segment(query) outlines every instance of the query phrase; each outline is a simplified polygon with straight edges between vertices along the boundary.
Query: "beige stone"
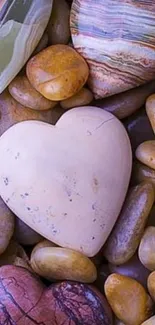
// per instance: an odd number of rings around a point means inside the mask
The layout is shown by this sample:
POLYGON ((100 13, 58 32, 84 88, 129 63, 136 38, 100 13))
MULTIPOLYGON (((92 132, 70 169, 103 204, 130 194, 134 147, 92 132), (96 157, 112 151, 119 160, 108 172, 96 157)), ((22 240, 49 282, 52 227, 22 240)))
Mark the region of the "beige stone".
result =
POLYGON ((146 228, 140 243, 138 252, 141 263, 147 268, 152 271, 155 270, 155 227, 151 226, 150 226, 146 228))

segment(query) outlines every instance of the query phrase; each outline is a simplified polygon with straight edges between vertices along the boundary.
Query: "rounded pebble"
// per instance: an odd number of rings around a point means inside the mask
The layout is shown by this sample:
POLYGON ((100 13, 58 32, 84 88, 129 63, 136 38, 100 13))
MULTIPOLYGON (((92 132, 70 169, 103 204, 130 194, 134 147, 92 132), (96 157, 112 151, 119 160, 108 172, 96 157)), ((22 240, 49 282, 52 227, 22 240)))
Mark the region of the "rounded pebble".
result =
POLYGON ((151 271, 155 270, 155 227, 151 226, 150 226, 146 228, 140 243, 138 252, 139 256, 139 258, 142 264, 151 271))
POLYGON ((7 206, 0 197, 0 255, 4 252, 9 244, 9 243, 14 231, 15 218, 13 214, 7 206))
POLYGON ((70 109, 70 108, 82 106, 87 105, 91 103, 93 99, 93 95, 91 91, 90 90, 86 88, 82 88, 78 93, 71 97, 67 99, 60 102, 61 107, 64 109, 70 109))
POLYGON ((154 271, 149 275, 147 283, 148 290, 153 300, 155 301, 155 271, 154 271))
POLYGON ((39 242, 39 243, 35 245, 31 253, 31 260, 35 252, 39 249, 47 247, 58 247, 58 245, 46 239, 43 239, 43 240, 39 242))
POLYGON ((27 245, 34 245, 41 241, 44 238, 41 235, 36 232, 17 217, 15 221, 15 229, 14 236, 19 243, 26 246, 27 245))
POLYGON ((147 289, 147 279, 150 273, 150 271, 146 268, 144 266, 140 261, 136 253, 129 261, 121 265, 114 265, 110 263, 109 262, 109 267, 110 273, 115 273, 122 274, 122 275, 130 277, 136 280, 140 283, 147 289))
POLYGON ((146 111, 151 124, 152 128, 155 134, 155 94, 153 94, 149 96, 146 101, 146 111))
POLYGON ((39 53, 28 61, 26 70, 27 76, 29 80, 33 87, 45 97, 50 100, 56 101, 60 101, 68 98, 72 96, 78 92, 84 85, 88 79, 89 71, 87 64, 83 58, 73 49, 69 46, 59 44, 48 47, 39 53))
POLYGON ((113 264, 118 265, 122 264, 126 262, 133 256, 137 249, 144 230, 145 225, 149 214, 151 209, 154 202, 154 190, 152 184, 150 183, 143 182, 130 190, 127 196, 121 212, 115 225, 113 230, 110 235, 105 245, 104 254, 108 261, 113 264))
POLYGON ((30 83, 26 76, 18 76, 14 78, 14 79, 10 84, 8 88, 10 93, 14 99, 22 105, 29 108, 36 110, 42 110, 42 111, 51 109, 56 106, 57 102, 53 102, 49 100, 44 97, 37 91, 36 91, 30 83))
POLYGON ((135 280, 125 276, 118 274, 111 274, 107 279, 104 286, 105 290, 105 294, 110 305, 117 318, 124 322, 125 324, 134 325, 140 325, 144 321, 149 318, 152 314, 152 307, 153 303, 150 297, 140 283, 135 280))
POLYGON ((155 169, 155 140, 149 140, 151 141, 146 141, 139 145, 137 149, 136 150, 136 158, 141 162, 151 168, 155 169))
POLYGON ((53 3, 52 13, 48 24, 47 30, 48 34, 49 42, 50 45, 59 44, 67 44, 69 40, 70 36, 70 27, 69 23, 70 17, 70 9, 68 3, 64 0, 58 0, 60 1, 54 0, 53 3))
POLYGON ((152 317, 148 319, 144 322, 140 325, 155 325, 155 316, 152 316, 152 317))
POLYGON ((70 280, 82 282, 87 283, 91 283, 95 281, 97 277, 97 273, 95 265, 91 261, 90 259, 78 252, 69 249, 56 247, 44 247, 36 250, 32 254, 30 262, 33 270, 38 274, 48 279, 66 280, 70 280))

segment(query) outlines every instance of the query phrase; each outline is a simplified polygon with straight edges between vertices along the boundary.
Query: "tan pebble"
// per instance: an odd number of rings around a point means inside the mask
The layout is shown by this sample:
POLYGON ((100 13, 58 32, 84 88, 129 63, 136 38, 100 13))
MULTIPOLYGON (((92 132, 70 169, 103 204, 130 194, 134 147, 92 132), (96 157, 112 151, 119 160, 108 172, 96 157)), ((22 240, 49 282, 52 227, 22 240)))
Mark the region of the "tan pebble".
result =
POLYGON ((153 300, 155 301, 155 271, 153 271, 149 276, 147 282, 147 284, 148 290, 153 300))
POLYGON ((151 226, 150 226, 146 228, 140 243, 138 252, 141 263, 147 268, 152 271, 155 270, 155 227, 151 226))
POLYGON ((54 101, 60 101, 68 98, 72 96, 78 92, 82 88, 86 82, 88 78, 89 72, 88 66, 83 57, 79 55, 76 51, 69 46, 60 44, 54 45, 48 47, 30 59, 27 64, 26 71, 28 79, 35 89, 48 99, 54 101))
POLYGON ((143 233, 146 222, 150 211, 154 202, 154 191, 153 187, 151 183, 143 182, 130 190, 127 196, 121 212, 115 225, 114 228, 109 237, 106 244, 105 243, 104 255, 110 263, 118 265, 122 264, 128 261, 134 254, 138 246, 143 233))
POLYGON ((31 253, 31 260, 35 252, 39 249, 47 247, 58 247, 58 245, 46 239, 43 239, 43 240, 39 242, 39 243, 35 245, 31 253))
POLYGON ((151 141, 146 141, 139 145, 137 149, 136 150, 136 158, 141 162, 151 168, 155 169, 155 141, 153 140, 149 140, 151 141))
POLYGON ((48 43, 48 34, 49 33, 45 32, 42 37, 37 46, 32 55, 33 56, 40 52, 41 51, 45 48, 47 47, 48 43))
POLYGON ((49 43, 50 45, 59 44, 67 44, 69 40, 70 36, 70 28, 69 24, 70 14, 70 9, 66 1, 64 0, 54 0, 53 3, 52 13, 48 24, 47 30, 49 39, 49 43))
MULTIPOLYGON (((13 214, 0 197, 0 255, 4 252, 9 244, 9 243, 14 231, 14 228, 15 218, 13 214)), ((7 185, 7 178, 6 180, 6 187, 7 185)))
POLYGON ((145 290, 142 285, 135 280, 125 276, 118 274, 113 273, 109 276, 106 281, 104 286, 105 290, 105 294, 111 307, 113 311, 117 317, 119 319, 126 324, 131 325, 140 325, 144 321, 149 318, 152 314, 152 304, 153 306, 152 300, 145 290))
POLYGON ((155 316, 152 316, 152 317, 148 319, 144 322, 140 325, 155 325, 155 316))
POLYGON ((8 88, 10 93, 14 99, 22 105, 35 110, 42 110, 42 111, 51 109, 56 106, 57 102, 53 102, 49 100, 44 97, 37 91, 34 88, 30 83, 26 76, 16 76, 10 84, 8 88))
POLYGON ((19 103, 12 97, 8 91, 9 90, 7 90, 0 94, 0 135, 1 135, 8 129, 13 125, 19 122, 25 121, 28 120, 37 120, 45 122, 51 123, 52 117, 52 110, 45 111, 41 111, 33 110, 24 106, 19 103))
POLYGON ((68 249, 56 247, 44 247, 37 250, 32 254, 30 262, 33 270, 38 274, 48 279, 67 280, 80 281, 78 282, 90 283, 95 281, 97 277, 97 273, 95 265, 91 262, 89 258, 78 252, 68 249))
POLYGON ((18 218, 16 218, 15 223, 15 229, 14 236, 15 238, 20 244, 25 245, 34 245, 41 241, 44 238, 41 235, 36 232, 31 228, 27 225, 21 220, 18 218))
POLYGON ((64 109, 70 109, 70 108, 82 106, 87 105, 91 103, 93 99, 93 95, 91 91, 90 90, 86 88, 82 88, 78 93, 71 97, 67 99, 60 102, 61 107, 64 109))
POLYGON ((134 161, 132 172, 132 180, 134 184, 137 184, 143 181, 151 182, 154 188, 154 193, 155 191, 155 170, 151 169, 153 168, 148 167, 145 165, 137 161, 135 163, 134 161))
POLYGON ((152 128, 155 133, 155 94, 153 94, 149 96, 146 101, 146 111, 152 127, 152 128))

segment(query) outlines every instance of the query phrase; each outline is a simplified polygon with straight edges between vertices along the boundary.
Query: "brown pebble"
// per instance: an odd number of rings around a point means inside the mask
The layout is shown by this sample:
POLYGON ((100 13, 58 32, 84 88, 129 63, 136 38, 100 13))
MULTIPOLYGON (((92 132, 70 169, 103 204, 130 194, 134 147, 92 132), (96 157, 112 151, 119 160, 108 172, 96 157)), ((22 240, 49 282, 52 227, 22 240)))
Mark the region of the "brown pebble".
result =
POLYGON ((19 103, 11 96, 7 90, 0 94, 0 135, 1 135, 9 128, 13 125, 19 122, 27 120, 38 120, 50 123, 52 119, 52 110, 44 111, 38 111, 27 108, 23 106, 19 103))
POLYGON ((16 76, 10 84, 8 88, 10 93, 15 100, 22 105, 28 108, 34 109, 35 110, 39 110, 43 111, 51 109, 56 106, 57 102, 53 102, 49 100, 44 97, 38 92, 34 89, 34 88, 30 83, 26 76, 16 76))
POLYGON ((105 290, 105 294, 110 305, 113 311, 117 317, 119 319, 126 324, 131 325, 140 325, 144 321, 149 318, 152 314, 152 304, 153 306, 152 300, 145 290, 142 285, 135 280, 125 276, 118 274, 113 273, 109 276, 106 281, 104 286, 105 290))
POLYGON ((69 40, 70 36, 70 27, 69 23, 70 15, 70 9, 68 3, 64 0, 54 0, 53 3, 52 13, 49 21, 47 29, 49 40, 49 45, 60 44, 67 44, 69 40))
POLYGON ((155 134, 155 94, 153 94, 147 98, 146 103, 146 111, 151 124, 152 128, 155 134))
POLYGON ((155 192, 155 170, 152 170, 154 169, 148 167, 143 164, 142 164, 137 161, 135 161, 133 165, 132 174, 132 183, 135 184, 142 183, 140 182, 144 181, 152 183, 153 187, 155 192))
POLYGON ((146 268, 144 266, 140 261, 136 253, 130 260, 123 264, 119 265, 114 265, 110 263, 109 262, 109 267, 110 273, 116 273, 124 275, 134 279, 140 283, 147 289, 147 279, 150 273, 150 271, 146 268))
POLYGON ((4 252, 9 244, 10 241, 14 231, 15 218, 13 213, 11 211, 3 201, 0 196, 0 255, 4 252))
POLYGON ((32 253, 30 262, 32 268, 35 272, 41 276, 50 280, 56 279, 57 280, 70 280, 82 282, 87 283, 91 283, 95 281, 97 277, 97 273, 96 268, 89 258, 78 252, 69 249, 57 247, 44 247, 36 250, 32 253))
POLYGON ((146 222, 151 209, 154 202, 154 191, 153 187, 151 183, 142 182, 142 183, 134 187, 129 191, 122 209, 120 215, 117 220, 113 230, 110 235, 105 245, 104 254, 108 261, 113 264, 118 265, 122 264, 126 262, 133 256, 136 251, 143 233, 146 222))
POLYGON ((39 249, 46 247, 57 247, 59 246, 54 243, 46 239, 44 239, 41 241, 33 247, 33 249, 31 253, 31 260, 35 252, 39 249))
POLYGON ((155 140, 155 136, 152 129, 149 119, 146 113, 145 109, 140 109, 140 110, 124 120, 123 123, 128 133, 130 140, 133 152, 134 153, 137 147, 142 143, 147 140, 155 140), (145 129, 145 133, 144 131, 145 129))
POLYGON ((75 107, 83 106, 87 105, 91 103, 93 99, 93 95, 91 91, 90 90, 86 88, 82 88, 78 93, 71 97, 67 99, 60 102, 61 107, 64 109, 69 109, 75 107))
POLYGON ((155 270, 155 227, 151 226, 150 226, 146 228, 140 243, 138 252, 141 263, 147 268, 152 271, 155 270))
POLYGON ((15 225, 15 229, 14 236, 17 241, 21 244, 26 246, 29 245, 34 245, 41 241, 44 238, 41 235, 36 232, 17 217, 16 216, 15 225))
POLYGON ((142 163, 146 165, 151 168, 155 169, 155 140, 149 140, 151 141, 146 141, 139 145, 137 149, 135 155, 136 153, 136 158, 142 163))
POLYGON ((148 319, 144 322, 140 325, 155 325, 155 316, 152 316, 152 317, 148 319))
POLYGON ((133 113, 144 105, 147 98, 147 97, 155 91, 155 80, 141 86, 121 93, 104 99, 95 100, 94 103, 95 106, 100 107, 110 112, 120 119, 122 119, 133 114, 133 113))
POLYGON ((147 283, 148 290, 153 300, 155 301, 155 271, 154 271, 149 275, 147 283))

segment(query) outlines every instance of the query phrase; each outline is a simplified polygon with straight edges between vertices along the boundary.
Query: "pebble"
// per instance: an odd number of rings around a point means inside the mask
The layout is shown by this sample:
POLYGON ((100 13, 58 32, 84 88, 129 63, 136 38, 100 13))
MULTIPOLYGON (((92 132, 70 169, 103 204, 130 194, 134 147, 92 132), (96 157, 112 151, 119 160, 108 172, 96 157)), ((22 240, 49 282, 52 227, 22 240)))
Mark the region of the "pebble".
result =
POLYGON ((46 239, 44 239, 41 241, 33 247, 33 249, 31 253, 31 260, 32 258, 34 253, 38 250, 42 248, 49 247, 57 247, 59 246, 54 243, 46 239))
POLYGON ((144 182, 132 188, 129 192, 124 203, 122 210, 114 227, 105 245, 104 254, 108 261, 114 265, 118 265, 122 264, 126 262, 133 256, 137 249, 144 230, 145 225, 149 214, 151 209, 154 202, 154 192, 152 184, 144 182))
POLYGON ((153 94, 147 98, 146 103, 146 111, 151 124, 152 128, 155 134, 155 94, 153 94))
POLYGON ((93 95, 91 91, 90 90, 86 88, 82 88, 78 93, 71 97, 67 99, 60 102, 61 107, 64 109, 69 109, 75 107, 83 106, 88 105, 92 102, 93 98, 93 95))
POLYGON ((48 47, 33 57, 28 61, 26 70, 28 79, 34 88, 45 97, 50 100, 55 101, 60 101, 68 98, 72 96, 78 92, 84 85, 88 79, 89 71, 87 64, 83 58, 73 49, 69 46, 60 44, 54 45, 48 47))
POLYGON ((0 255, 4 252, 9 244, 9 243, 14 231, 14 224, 15 218, 13 214, 7 206, 0 197, 0 255))
POLYGON ((155 270, 155 232, 155 227, 151 226, 150 226, 146 228, 140 243, 138 252, 139 256, 139 258, 142 264, 151 271, 155 270))
POLYGON ((137 149, 135 155, 136 153, 136 158, 141 162, 151 168, 155 169, 155 140, 149 140, 151 141, 146 141, 139 145, 137 149))
POLYGON ((44 97, 37 91, 36 91, 30 83, 26 76, 16 76, 10 84, 8 88, 10 93, 15 100, 22 105, 28 108, 30 108, 36 110, 45 111, 51 109, 57 105, 56 101, 53 102, 49 100, 44 97))
POLYGON ((44 238, 41 235, 36 232, 31 228, 23 222, 23 221, 16 217, 15 222, 15 229, 14 236, 17 241, 21 244, 26 246, 29 245, 34 245, 41 241, 44 238))
POLYGON ((146 268, 144 266, 140 261, 136 253, 130 260, 125 263, 121 265, 114 265, 110 263, 108 264, 110 273, 116 273, 124 275, 134 279, 140 283, 147 289, 147 279, 150 273, 150 271, 146 268))
POLYGON ((53 3, 52 13, 48 24, 47 30, 48 34, 49 42, 50 45, 61 44, 67 44, 70 38, 70 26, 69 22, 70 18, 70 9, 68 3, 64 0, 58 0, 60 1, 54 0, 53 3))
POLYGON ((97 271, 95 266, 90 259, 80 253, 66 248, 56 247, 43 247, 39 248, 33 252, 30 261, 32 269, 38 274, 43 277, 52 280, 54 279, 59 280, 70 280, 82 282, 87 283, 91 283, 95 281, 97 277, 97 271))
POLYGON ((137 112, 133 114, 129 117, 125 119, 124 119, 123 123, 128 133, 130 139, 133 152, 134 153, 137 147, 142 143, 147 140, 155 140, 155 136, 153 131, 148 117, 146 113, 145 109, 142 108, 137 112), (144 131, 145 129, 145 133, 144 131))
POLYGON ((8 320, 8 313, 10 318, 10 319, 21 320, 23 324, 42 324, 46 325, 55 324, 75 325, 79 324, 106 325, 112 325, 113 323, 111 310, 104 296, 95 288, 81 283, 65 281, 55 284, 53 284, 47 288, 31 273, 26 269, 8 265, 0 268, 0 290, 1 304, 4 308, 0 308, 0 319, 2 324, 7 324, 8 320), (10 283, 10 279, 12 279, 11 285, 10 283))
POLYGON ((19 122, 27 120, 38 120, 50 123, 52 119, 52 110, 44 111, 38 111, 27 108, 18 103, 9 93, 7 90, 0 94, 0 135, 1 135, 8 129, 13 125, 19 122))
POLYGON ((106 281, 104 286, 105 290, 105 294, 108 301, 113 311, 117 317, 119 319, 126 324, 131 325, 140 325, 144 321, 149 318, 152 314, 152 307, 153 303, 150 297, 145 290, 142 285, 135 280, 125 276, 118 274, 113 273, 109 276, 106 281))
POLYGON ((155 301, 155 271, 153 271, 149 276, 148 278, 147 285, 149 293, 153 300, 155 301))
POLYGON ((137 161, 135 161, 133 165, 132 174, 132 182, 133 184, 137 184, 144 181, 152 183, 152 184, 154 188, 154 193, 155 191, 155 170, 146 166, 147 165, 142 164, 137 161))
POLYGON ((140 325, 155 325, 155 316, 152 316, 152 317, 148 319, 144 322, 140 325))
POLYGON ((15 211, 17 216, 42 236, 61 246, 76 250, 89 257, 95 256, 101 249, 116 221, 124 200, 129 183, 132 161, 130 143, 126 132, 120 121, 108 112, 96 107, 84 106, 67 111, 58 121, 56 127, 37 121, 29 121, 16 124, 6 132, 0 139, 0 193, 4 200, 10 199, 8 205, 15 211), (5 186, 5 178, 9 179, 9 186, 5 186), (115 160, 113 157, 115 151, 115 160))
POLYGON ((133 116, 132 114, 139 109, 144 105, 147 98, 147 97, 155 91, 155 80, 151 81, 151 82, 141 86, 109 97, 102 99, 95 100, 93 103, 95 106, 100 107, 113 114, 120 119, 123 119, 131 115, 133 116))

